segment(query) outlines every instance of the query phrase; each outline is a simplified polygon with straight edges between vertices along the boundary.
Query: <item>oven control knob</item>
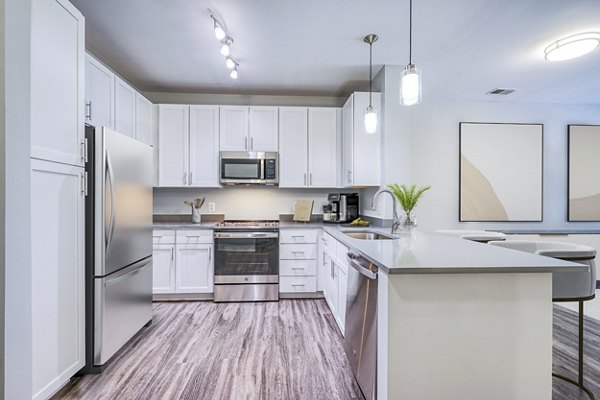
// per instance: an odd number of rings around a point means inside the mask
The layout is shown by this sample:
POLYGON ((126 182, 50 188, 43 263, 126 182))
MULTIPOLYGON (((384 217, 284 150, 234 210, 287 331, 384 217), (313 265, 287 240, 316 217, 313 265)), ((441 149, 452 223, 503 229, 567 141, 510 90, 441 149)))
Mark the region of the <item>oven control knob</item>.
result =
POLYGON ((248 278, 246 276, 245 281, 248 281, 248 278))

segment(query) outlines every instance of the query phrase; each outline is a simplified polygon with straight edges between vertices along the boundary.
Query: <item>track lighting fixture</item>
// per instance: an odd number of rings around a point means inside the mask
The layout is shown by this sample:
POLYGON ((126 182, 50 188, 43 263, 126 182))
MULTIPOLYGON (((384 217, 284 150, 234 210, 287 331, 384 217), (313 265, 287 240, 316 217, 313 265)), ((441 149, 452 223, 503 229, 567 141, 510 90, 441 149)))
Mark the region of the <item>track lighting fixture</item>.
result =
POLYGON ((209 16, 213 19, 214 23, 214 33, 217 40, 221 40, 225 38, 226 37, 226 33, 224 27, 213 15, 209 16))
POLYGON ((238 69, 237 65, 231 70, 230 75, 230 77, 233 79, 237 79, 238 77, 238 69))
POLYGON ((220 51, 223 56, 229 56, 230 54, 230 48, 233 43, 233 39, 232 38, 227 36, 226 38, 221 41, 222 44, 221 49, 220 51))

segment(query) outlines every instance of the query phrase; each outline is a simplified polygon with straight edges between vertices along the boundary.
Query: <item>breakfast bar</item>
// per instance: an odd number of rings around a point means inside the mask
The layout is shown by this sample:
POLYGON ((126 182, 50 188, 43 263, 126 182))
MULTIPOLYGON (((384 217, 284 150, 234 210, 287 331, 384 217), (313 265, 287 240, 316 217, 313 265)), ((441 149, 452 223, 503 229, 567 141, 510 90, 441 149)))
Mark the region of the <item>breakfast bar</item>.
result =
POLYGON ((416 231, 394 240, 364 240, 353 238, 344 230, 326 229, 330 234, 377 267, 377 400, 408 399, 478 399, 548 400, 552 394, 552 273, 560 271, 582 271, 585 266, 551 258, 508 250, 445 235, 416 231))

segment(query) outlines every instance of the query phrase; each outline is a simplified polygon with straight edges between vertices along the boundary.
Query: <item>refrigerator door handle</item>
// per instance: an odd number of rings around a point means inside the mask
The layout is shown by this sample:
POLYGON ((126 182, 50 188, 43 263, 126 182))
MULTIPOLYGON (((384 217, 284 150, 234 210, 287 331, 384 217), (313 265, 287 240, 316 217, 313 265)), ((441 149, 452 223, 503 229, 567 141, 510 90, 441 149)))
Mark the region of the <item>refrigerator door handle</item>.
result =
MULTIPOLYGON (((110 217, 109 226, 106 231, 105 238, 105 252, 108 253, 110 245, 113 235, 114 231, 115 219, 115 201, 114 182, 114 178, 112 166, 110 161, 110 157, 108 151, 106 151, 106 173, 108 185, 110 189, 111 204, 110 205, 110 217)), ((106 221, 106 215, 105 218, 106 221)))

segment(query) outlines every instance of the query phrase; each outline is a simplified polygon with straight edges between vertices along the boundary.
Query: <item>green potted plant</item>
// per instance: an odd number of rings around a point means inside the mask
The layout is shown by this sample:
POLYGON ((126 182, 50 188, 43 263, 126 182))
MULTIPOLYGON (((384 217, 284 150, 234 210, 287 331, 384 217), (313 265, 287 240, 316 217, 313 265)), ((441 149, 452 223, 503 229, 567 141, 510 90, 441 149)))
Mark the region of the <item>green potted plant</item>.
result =
POLYGON ((394 195, 404 212, 404 216, 401 223, 405 230, 410 230, 416 226, 416 219, 411 213, 416 206, 419 200, 431 186, 425 186, 418 188, 415 184, 408 186, 403 184, 399 185, 394 183, 387 185, 394 195))

